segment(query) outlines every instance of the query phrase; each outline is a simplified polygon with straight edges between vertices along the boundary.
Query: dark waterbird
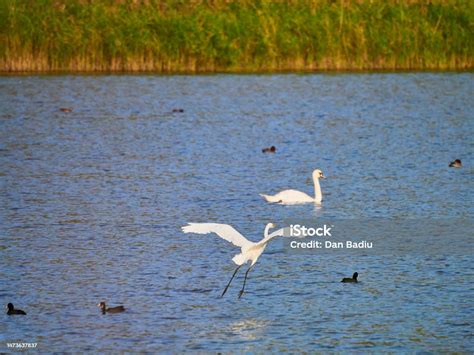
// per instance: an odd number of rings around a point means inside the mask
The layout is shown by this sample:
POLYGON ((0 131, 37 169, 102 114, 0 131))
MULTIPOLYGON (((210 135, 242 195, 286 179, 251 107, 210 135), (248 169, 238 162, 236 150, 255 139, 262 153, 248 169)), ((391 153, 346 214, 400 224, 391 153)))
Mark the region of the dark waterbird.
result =
POLYGON ((67 108, 63 107, 59 109, 61 112, 67 113, 72 112, 72 109, 71 108, 67 108))
POLYGON ((270 146, 272 147, 269 147, 262 149, 262 152, 265 153, 275 153, 276 151, 276 147, 274 146, 270 146))
POLYGON ((7 315, 26 315, 26 311, 25 313, 24 311, 19 309, 15 309, 13 304, 12 303, 8 303, 8 305, 6 307, 8 311, 7 310, 7 315))
POLYGON ((449 167, 460 168, 462 167, 462 163, 460 159, 457 159, 453 161, 449 164, 449 167))
POLYGON ((355 272, 352 277, 353 278, 344 278, 340 281, 342 282, 345 283, 355 283, 359 282, 357 280, 358 274, 359 273, 355 272))
POLYGON ((98 305, 98 306, 102 311, 103 314, 108 313, 120 313, 125 311, 125 309, 122 305, 114 307, 107 307, 105 302, 100 302, 98 305))
POLYGON ((178 108, 180 109, 176 108, 171 111, 174 113, 183 113, 184 111, 184 109, 178 108))

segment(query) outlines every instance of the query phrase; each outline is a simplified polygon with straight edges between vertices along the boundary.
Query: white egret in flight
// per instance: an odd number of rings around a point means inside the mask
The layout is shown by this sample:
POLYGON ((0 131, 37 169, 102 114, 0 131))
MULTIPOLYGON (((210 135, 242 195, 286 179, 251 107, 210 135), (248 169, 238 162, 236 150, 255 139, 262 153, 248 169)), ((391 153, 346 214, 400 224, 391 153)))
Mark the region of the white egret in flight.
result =
POLYGON ((284 236, 284 229, 280 229, 274 232, 269 235, 268 233, 271 228, 275 228, 274 223, 268 223, 265 228, 264 232, 264 236, 262 240, 258 242, 252 242, 247 239, 231 226, 226 224, 206 223, 190 223, 182 228, 183 233, 190 233, 203 234, 214 233, 223 239, 241 248, 241 253, 234 256, 233 261, 238 266, 224 290, 221 297, 223 297, 240 267, 250 261, 251 264, 245 274, 243 286, 239 294, 239 298, 243 295, 248 274, 264 250, 269 241, 275 237, 280 236, 284 236))

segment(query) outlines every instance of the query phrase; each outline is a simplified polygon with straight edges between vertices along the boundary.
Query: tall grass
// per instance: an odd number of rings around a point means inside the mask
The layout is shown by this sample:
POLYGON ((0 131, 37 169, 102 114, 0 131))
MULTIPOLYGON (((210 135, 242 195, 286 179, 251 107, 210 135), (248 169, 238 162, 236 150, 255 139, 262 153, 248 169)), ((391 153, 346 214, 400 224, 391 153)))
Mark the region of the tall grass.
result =
POLYGON ((474 48, 474 1, 468 0, 389 0, 289 0, 285 1, 243 0, 238 1, 208 0, 0 0, 0 71, 149 71, 162 72, 324 70, 419 69, 472 69, 474 48))

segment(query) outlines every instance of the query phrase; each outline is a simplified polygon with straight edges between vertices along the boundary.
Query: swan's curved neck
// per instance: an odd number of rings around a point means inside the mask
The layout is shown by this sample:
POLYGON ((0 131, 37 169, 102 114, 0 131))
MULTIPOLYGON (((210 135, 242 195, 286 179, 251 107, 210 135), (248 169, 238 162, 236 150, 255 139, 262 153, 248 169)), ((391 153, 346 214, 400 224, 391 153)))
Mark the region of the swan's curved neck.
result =
POLYGON ((321 203, 322 199, 322 193, 319 181, 319 178, 314 178, 314 182, 315 196, 315 202, 317 203, 321 203))

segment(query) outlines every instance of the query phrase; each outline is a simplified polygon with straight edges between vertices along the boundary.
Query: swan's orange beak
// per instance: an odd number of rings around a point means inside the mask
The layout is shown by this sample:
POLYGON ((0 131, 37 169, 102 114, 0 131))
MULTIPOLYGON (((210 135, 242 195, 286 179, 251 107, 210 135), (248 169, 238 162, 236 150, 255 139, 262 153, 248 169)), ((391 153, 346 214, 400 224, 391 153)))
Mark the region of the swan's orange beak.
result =
POLYGON ((326 178, 322 173, 320 176, 321 179, 326 179, 326 178))

